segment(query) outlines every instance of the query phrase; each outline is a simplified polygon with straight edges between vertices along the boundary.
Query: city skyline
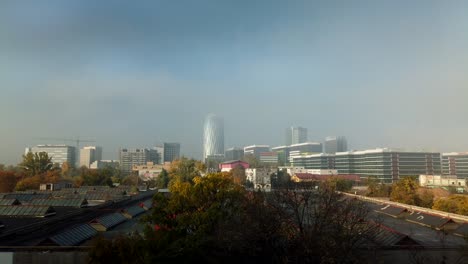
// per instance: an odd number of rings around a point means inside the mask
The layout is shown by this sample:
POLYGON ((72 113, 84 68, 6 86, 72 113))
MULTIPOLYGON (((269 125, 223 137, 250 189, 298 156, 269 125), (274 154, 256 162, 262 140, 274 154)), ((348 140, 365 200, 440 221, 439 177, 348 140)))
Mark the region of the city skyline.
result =
POLYGON ((432 150, 437 151, 468 151, 468 143, 466 139, 468 107, 465 101, 467 97, 468 45, 466 2, 416 1, 385 1, 348 3, 344 1, 299 1, 289 2, 270 0, 224 3, 206 0, 185 3, 184 8, 172 1, 142 1, 110 5, 99 1, 5 1, 0 4, 0 65, 0 121, 0 163, 18 164, 25 146, 58 143, 33 140, 38 136, 94 138, 103 149, 103 156, 115 160, 120 146, 156 146, 163 142, 180 142, 183 147, 181 155, 202 159, 203 117, 211 111, 225 118, 225 147, 259 144, 276 146, 284 143, 284 129, 293 123, 308 128, 311 141, 319 141, 329 135, 345 135, 354 150, 382 147, 432 150))

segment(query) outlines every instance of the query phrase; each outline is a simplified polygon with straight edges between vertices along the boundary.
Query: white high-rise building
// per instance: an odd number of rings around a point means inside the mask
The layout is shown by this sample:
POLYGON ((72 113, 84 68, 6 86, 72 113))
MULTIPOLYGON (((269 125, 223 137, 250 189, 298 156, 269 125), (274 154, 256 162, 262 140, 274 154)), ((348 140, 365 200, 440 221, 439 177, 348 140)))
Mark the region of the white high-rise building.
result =
POLYGON ((84 146, 80 151, 80 161, 79 165, 80 167, 84 166, 88 168, 90 168, 90 166, 93 162, 97 161, 102 160, 102 148, 97 146, 84 146))
POLYGON ((213 114, 210 114, 206 117, 204 125, 203 142, 203 160, 205 161, 207 157, 212 156, 220 155, 224 155, 224 123, 222 118, 213 114))
POLYGON ((75 166, 76 157, 75 156, 75 147, 66 145, 37 145, 37 146, 30 148, 26 148, 25 153, 29 152, 36 153, 42 152, 46 152, 51 159, 52 163, 57 164, 60 166, 65 162, 68 162, 69 165, 74 166, 75 166))

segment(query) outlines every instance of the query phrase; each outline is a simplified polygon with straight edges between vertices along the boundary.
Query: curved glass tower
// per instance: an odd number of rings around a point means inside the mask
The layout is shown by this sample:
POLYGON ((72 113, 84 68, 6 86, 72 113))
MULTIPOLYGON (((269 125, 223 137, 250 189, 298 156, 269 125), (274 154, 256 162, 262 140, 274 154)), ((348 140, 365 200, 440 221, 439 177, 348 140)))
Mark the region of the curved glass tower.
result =
POLYGON ((215 155, 224 155, 224 123, 222 118, 214 114, 210 114, 206 117, 204 125, 203 144, 203 160, 205 161, 208 156, 215 155))

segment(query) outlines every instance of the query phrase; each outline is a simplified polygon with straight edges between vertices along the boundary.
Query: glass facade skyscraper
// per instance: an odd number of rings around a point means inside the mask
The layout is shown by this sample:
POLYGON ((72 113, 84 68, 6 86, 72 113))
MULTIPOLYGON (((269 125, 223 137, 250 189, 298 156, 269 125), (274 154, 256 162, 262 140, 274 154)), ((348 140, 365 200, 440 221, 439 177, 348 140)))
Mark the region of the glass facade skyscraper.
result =
POLYGON ((204 125, 203 142, 203 160, 205 161, 208 156, 219 155, 224 155, 224 123, 222 118, 213 114, 210 114, 206 117, 204 125))

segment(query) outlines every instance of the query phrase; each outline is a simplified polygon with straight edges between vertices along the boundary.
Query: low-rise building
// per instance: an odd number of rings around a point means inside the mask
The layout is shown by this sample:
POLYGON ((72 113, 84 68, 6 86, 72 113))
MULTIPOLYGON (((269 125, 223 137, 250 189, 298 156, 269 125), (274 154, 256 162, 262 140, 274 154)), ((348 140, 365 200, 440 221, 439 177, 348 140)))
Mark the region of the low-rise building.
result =
POLYGON ((248 181, 252 183, 255 190, 259 190, 267 192, 271 192, 271 174, 273 171, 269 169, 263 168, 249 168, 245 170, 247 182, 248 181))
POLYGON ((466 179, 464 178, 459 178, 455 175, 419 175, 419 182, 420 186, 427 187, 449 187, 462 188, 462 189, 466 188, 466 179))
POLYGON ((147 162, 146 164, 142 165, 134 165, 132 169, 132 171, 136 171, 140 177, 144 180, 150 180, 159 176, 163 169, 168 170, 170 166, 170 162, 163 164, 165 165, 157 164, 153 163, 155 162, 147 162))
POLYGON ((119 166, 120 164, 118 160, 97 160, 90 164, 90 169, 97 169, 112 168, 119 168, 119 166))
POLYGON ((312 182, 325 181, 331 178, 335 178, 347 180, 352 181, 356 184, 361 182, 360 176, 356 175, 342 175, 328 174, 330 175, 324 174, 300 173, 296 173, 291 177, 291 181, 296 182, 312 182))
POLYGON ((233 160, 229 161, 223 162, 219 164, 219 168, 221 172, 228 172, 235 168, 239 166, 243 167, 245 169, 249 168, 251 166, 246 162, 244 162, 240 160, 233 160))

